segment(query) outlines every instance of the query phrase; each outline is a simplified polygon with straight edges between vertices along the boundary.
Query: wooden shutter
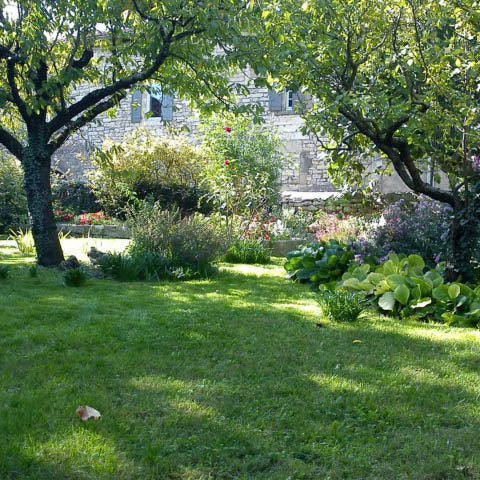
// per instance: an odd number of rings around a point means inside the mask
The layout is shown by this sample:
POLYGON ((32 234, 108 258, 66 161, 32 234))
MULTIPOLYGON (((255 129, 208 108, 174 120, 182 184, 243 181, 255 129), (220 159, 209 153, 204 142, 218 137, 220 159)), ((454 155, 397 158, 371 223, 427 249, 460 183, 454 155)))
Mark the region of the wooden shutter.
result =
POLYGON ((293 93, 294 109, 295 110, 303 111, 305 108, 305 103, 304 105, 305 100, 305 96, 301 91, 297 91, 293 93))
POLYGON ((131 122, 133 123, 137 123, 141 122, 142 118, 142 94, 141 90, 134 90, 132 94, 131 107, 131 122))
POLYGON ((172 120, 173 118, 173 96, 163 93, 161 111, 163 121, 164 120, 172 120))
POLYGON ((274 91, 269 91, 268 95, 269 103, 269 110, 272 111, 281 111, 282 109, 282 95, 281 93, 277 93, 274 91))

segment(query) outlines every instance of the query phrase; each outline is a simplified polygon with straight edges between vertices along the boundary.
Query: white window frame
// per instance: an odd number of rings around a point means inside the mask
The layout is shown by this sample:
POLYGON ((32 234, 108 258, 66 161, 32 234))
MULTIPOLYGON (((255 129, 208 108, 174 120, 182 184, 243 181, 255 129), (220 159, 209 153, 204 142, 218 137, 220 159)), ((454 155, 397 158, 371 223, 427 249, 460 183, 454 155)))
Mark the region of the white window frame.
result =
POLYGON ((285 96, 285 111, 293 111, 294 109, 294 100, 293 96, 294 94, 293 90, 287 90, 285 96))

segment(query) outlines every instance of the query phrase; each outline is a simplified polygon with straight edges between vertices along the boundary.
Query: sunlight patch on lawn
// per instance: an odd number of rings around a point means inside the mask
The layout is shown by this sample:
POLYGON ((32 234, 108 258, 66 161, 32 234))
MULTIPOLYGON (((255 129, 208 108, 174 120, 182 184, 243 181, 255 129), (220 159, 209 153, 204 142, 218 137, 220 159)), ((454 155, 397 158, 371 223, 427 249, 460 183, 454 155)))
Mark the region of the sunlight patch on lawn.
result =
POLYGON ((378 389, 371 385, 368 386, 363 383, 336 375, 318 374, 306 375, 307 378, 314 383, 323 388, 330 391, 347 392, 360 393, 373 393, 378 392, 378 389))

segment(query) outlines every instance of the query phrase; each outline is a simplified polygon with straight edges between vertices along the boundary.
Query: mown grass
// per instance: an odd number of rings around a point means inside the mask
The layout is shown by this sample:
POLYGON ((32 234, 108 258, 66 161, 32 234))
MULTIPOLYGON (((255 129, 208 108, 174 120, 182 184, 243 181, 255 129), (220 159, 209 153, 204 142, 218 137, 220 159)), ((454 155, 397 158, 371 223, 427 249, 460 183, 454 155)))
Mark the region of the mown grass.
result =
POLYGON ((25 266, 29 261, 0 243, 0 263, 11 263, 11 276, 0 283, 0 409, 0 479, 275 479, 480 479, 480 338, 474 330, 449 329, 436 325, 406 324, 371 315, 354 324, 327 324, 317 327, 319 311, 314 294, 304 286, 286 282, 279 266, 222 265, 221 273, 212 280, 177 283, 126 283, 91 279, 83 289, 63 288, 59 272, 39 269, 38 278, 30 278, 25 266), (101 420, 83 423, 75 416, 76 407, 87 404, 102 412, 101 420))

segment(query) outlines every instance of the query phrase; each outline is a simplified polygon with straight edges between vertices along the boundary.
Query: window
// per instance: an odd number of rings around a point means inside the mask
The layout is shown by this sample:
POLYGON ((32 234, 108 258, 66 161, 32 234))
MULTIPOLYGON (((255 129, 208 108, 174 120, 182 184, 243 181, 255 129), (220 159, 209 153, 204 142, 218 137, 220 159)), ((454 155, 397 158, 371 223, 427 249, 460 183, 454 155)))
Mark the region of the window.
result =
POLYGON ((294 114, 300 109, 304 108, 305 97, 303 93, 299 91, 291 90, 286 91, 282 92, 277 92, 272 90, 268 92, 269 110, 278 114, 294 114))
POLYGON ((294 107, 294 92, 291 90, 290 90, 286 92, 285 97, 285 110, 288 111, 293 111, 294 107))
POLYGON ((161 85, 155 84, 150 88, 149 99, 149 110, 152 114, 151 117, 161 118, 162 116, 163 92, 162 94, 161 85))

